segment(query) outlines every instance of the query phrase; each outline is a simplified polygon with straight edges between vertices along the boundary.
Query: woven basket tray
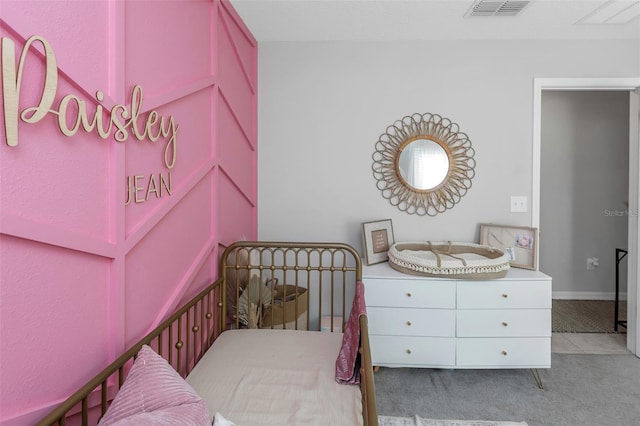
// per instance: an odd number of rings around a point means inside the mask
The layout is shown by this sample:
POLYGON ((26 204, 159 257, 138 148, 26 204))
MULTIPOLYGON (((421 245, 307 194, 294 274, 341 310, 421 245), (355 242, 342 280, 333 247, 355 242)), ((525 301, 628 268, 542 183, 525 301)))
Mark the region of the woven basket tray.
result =
POLYGON ((388 252, 389 263, 392 268, 404 273, 415 275, 467 279, 492 279, 504 277, 509 269, 509 256, 499 249, 472 243, 450 242, 405 242, 392 244, 388 252))

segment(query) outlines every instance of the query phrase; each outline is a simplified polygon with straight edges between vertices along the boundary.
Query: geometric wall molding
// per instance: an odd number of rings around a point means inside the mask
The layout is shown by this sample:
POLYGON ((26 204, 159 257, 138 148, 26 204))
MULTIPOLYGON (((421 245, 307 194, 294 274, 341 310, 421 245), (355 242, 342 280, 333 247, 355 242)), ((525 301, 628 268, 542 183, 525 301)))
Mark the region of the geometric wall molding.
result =
MULTIPOLYGON (((170 170, 163 164, 164 139, 139 141, 130 134, 126 142, 116 142, 112 136, 102 139, 94 132, 79 131, 73 136, 63 136, 53 113, 34 124, 18 123, 18 146, 5 144, 3 109, 0 115, 0 186, 0 291, 3 303, 0 321, 0 359, 0 423, 10 426, 35 423, 37 418, 115 358, 128 345, 164 319, 186 296, 193 295, 217 278, 219 250, 236 240, 257 238, 257 43, 227 0, 154 2, 97 0, 90 2, 44 2, 33 0, 2 2, 1 36, 13 39, 18 57, 25 41, 35 34, 49 41, 58 61, 58 83, 53 105, 70 93, 84 102, 90 114, 101 104, 108 119, 108 110, 118 103, 130 111, 132 87, 139 85, 143 94, 140 123, 153 111, 165 119, 172 118, 176 126, 176 162, 170 170), (152 194, 147 201, 126 203, 129 178, 140 175, 139 182, 149 182, 153 174, 167 178, 171 173, 171 191, 158 198, 152 194), (94 96, 99 89, 106 97, 100 104, 94 96)), ((44 56, 36 45, 26 55, 19 110, 37 104, 44 76, 44 56)))

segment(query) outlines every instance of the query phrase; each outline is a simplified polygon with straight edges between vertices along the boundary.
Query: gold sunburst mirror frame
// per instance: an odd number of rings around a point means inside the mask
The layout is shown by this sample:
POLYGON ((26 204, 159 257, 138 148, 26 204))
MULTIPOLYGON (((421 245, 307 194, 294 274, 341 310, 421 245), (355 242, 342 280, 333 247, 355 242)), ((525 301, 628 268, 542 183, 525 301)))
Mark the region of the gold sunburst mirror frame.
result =
POLYGON ((475 171, 475 152, 467 135, 459 130, 459 126, 448 119, 436 114, 427 113, 423 114, 416 113, 398 120, 388 127, 376 143, 373 155, 373 174, 377 182, 376 186, 391 204, 410 214, 434 216, 454 207, 471 186, 475 171))

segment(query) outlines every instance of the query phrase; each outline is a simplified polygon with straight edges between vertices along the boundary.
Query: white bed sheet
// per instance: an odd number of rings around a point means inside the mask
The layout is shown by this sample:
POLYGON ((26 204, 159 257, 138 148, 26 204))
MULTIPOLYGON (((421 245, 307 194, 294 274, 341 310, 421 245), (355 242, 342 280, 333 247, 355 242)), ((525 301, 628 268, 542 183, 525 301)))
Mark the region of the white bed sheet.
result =
POLYGON ((232 330, 222 333, 189 375, 186 380, 206 402, 211 415, 218 412, 238 426, 327 425, 361 425, 363 421, 360 386, 338 384, 335 380, 335 363, 342 341, 342 333, 313 332, 289 330, 270 330, 232 330))

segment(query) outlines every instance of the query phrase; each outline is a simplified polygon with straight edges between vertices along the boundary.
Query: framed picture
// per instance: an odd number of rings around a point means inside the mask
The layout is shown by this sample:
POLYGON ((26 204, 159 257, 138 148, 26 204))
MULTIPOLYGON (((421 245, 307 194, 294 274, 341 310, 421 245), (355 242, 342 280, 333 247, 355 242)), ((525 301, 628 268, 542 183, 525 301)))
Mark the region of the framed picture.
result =
POLYGON ((391 219, 362 223, 363 239, 363 243, 365 258, 365 264, 370 265, 383 262, 388 260, 387 253, 390 247, 394 242, 394 238, 391 219))
POLYGON ((480 224, 480 244, 497 248, 505 251, 509 256, 511 266, 526 269, 537 270, 537 254, 538 232, 537 228, 491 224, 480 224))

